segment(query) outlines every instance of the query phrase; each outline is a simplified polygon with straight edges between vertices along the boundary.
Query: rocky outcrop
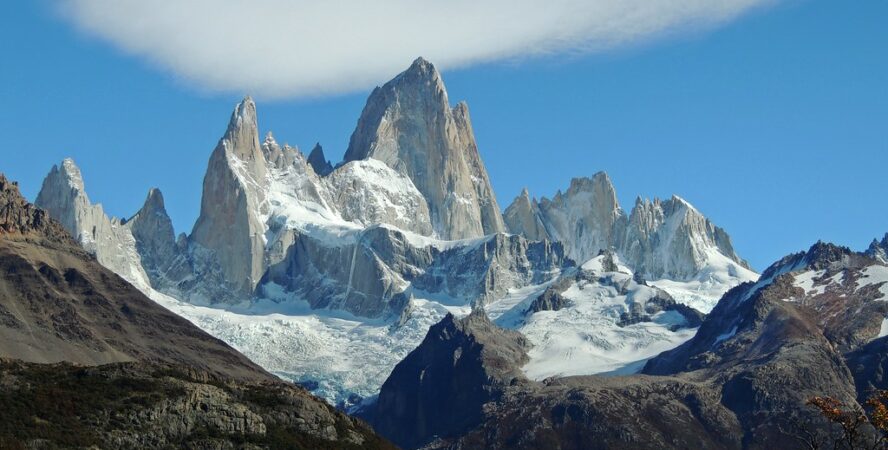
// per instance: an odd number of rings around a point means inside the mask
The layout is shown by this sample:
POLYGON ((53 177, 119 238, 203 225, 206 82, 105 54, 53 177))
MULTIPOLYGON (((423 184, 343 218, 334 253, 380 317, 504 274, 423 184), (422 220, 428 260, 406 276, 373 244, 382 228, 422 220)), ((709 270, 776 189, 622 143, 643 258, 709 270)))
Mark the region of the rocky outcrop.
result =
POLYGON ((549 236, 554 240, 565 243, 569 256, 578 261, 585 261, 596 256, 603 250, 610 250, 623 240, 626 218, 619 206, 613 186, 608 176, 602 171, 589 178, 576 178, 572 180, 569 189, 564 193, 558 192, 551 200, 544 198, 539 201, 539 209, 549 236))
POLYGON ((259 140, 256 110, 253 100, 248 97, 237 106, 231 118, 227 131, 212 154, 204 180, 200 214, 188 242, 210 253, 222 274, 227 289, 244 298, 248 298, 264 272, 264 241, 265 225, 262 216, 266 213, 267 165, 259 140))
POLYGON ((753 352, 747 358, 754 359, 793 339, 802 339, 808 346, 812 342, 824 343, 845 353, 853 350, 875 338, 882 320, 888 313, 888 304, 881 300, 887 295, 880 291, 882 283, 861 283, 869 276, 888 275, 888 268, 861 254, 855 253, 846 248, 819 242, 807 251, 787 256, 768 268, 758 283, 745 283, 729 291, 709 315, 694 338, 678 348, 665 352, 647 364, 645 371, 652 374, 677 372, 737 363, 736 358, 740 350, 753 352), (782 328, 770 335, 767 325, 782 328))
POLYGON ((788 256, 767 269, 758 283, 746 283, 730 291, 705 320, 696 336, 684 345, 662 354, 648 363, 644 372, 654 374, 672 374, 688 371, 706 372, 722 387, 724 404, 735 411, 744 428, 757 431, 747 440, 762 446, 770 436, 784 435, 775 424, 791 422, 806 400, 815 395, 830 395, 852 406, 862 387, 877 383, 860 365, 867 353, 874 360, 872 353, 880 348, 865 345, 879 333, 879 325, 888 312, 888 308, 882 300, 886 294, 879 291, 888 268, 863 255, 831 244, 817 243, 806 252, 788 256))
POLYGON ((150 190, 143 206, 136 214, 127 221, 126 225, 130 230, 134 239, 142 267, 145 271, 152 286, 162 286, 171 277, 177 278, 185 275, 177 272, 180 268, 176 266, 182 257, 184 249, 176 243, 174 229, 171 220, 166 211, 163 195, 159 189, 154 188, 150 190))
POLYGON ((59 166, 55 164, 45 179, 35 202, 37 206, 47 211, 51 217, 59 222, 80 244, 84 249, 95 256, 99 263, 133 283, 142 286, 149 286, 148 276, 142 266, 135 239, 129 225, 121 219, 107 216, 100 204, 92 204, 86 192, 81 172, 72 159, 65 159, 59 166))
POLYGON ((560 244, 547 241, 529 241, 520 236, 500 234, 496 234, 473 244, 449 248, 440 253, 423 273, 413 281, 413 286, 425 292, 441 292, 453 297, 467 299, 473 304, 480 305, 501 297, 510 289, 535 284, 540 284, 553 278, 561 268, 569 268, 575 263, 564 255, 564 251, 560 244))
POLYGON ((716 273, 721 278, 744 281, 754 276, 747 263, 737 255, 726 232, 713 224, 687 202, 676 196, 666 201, 637 199, 631 214, 627 215, 618 204, 615 190, 608 176, 602 171, 589 178, 575 178, 566 192, 559 192, 551 199, 532 200, 525 190, 506 211, 504 216, 511 232, 524 235, 532 239, 547 238, 562 242, 570 258, 582 262, 593 258, 603 251, 613 251, 643 279, 666 279, 684 281, 710 277, 716 273))
POLYGON ((576 281, 574 277, 564 276, 554 282, 543 291, 529 306, 524 313, 531 314, 542 311, 558 311, 568 306, 572 302, 561 294, 566 290, 576 281))
POLYGON ((686 201, 674 195, 671 199, 664 201, 657 199, 651 201, 638 199, 628 221, 628 228, 623 242, 618 244, 619 252, 634 269, 648 279, 668 278, 681 280, 692 279, 709 264, 718 264, 722 261, 713 261, 713 254, 720 255, 729 263, 733 263, 740 268, 749 269, 748 264, 737 255, 733 248, 730 238, 724 230, 714 225, 686 201))
POLYGON ((345 157, 346 162, 371 158, 379 160, 410 178, 427 201, 435 233, 442 239, 472 238, 505 230, 500 211, 476 145, 466 104, 462 103, 451 109, 443 82, 437 70, 428 62, 420 57, 405 71, 383 86, 375 89, 369 98, 350 141, 345 157))
POLYGON ((501 329, 492 324, 482 310, 477 310, 461 320, 449 315, 430 329, 421 345, 398 364, 382 388, 372 414, 372 424, 376 430, 404 448, 415 448, 425 443, 433 436, 454 436, 466 431, 482 418, 484 404, 499 399, 504 388, 525 379, 518 368, 527 361, 528 343, 519 333, 501 329))
POLYGON ((507 227, 508 232, 515 234, 520 234, 532 240, 539 240, 550 239, 540 216, 539 206, 535 199, 530 198, 528 190, 524 188, 521 193, 505 210, 503 216, 504 222, 507 227))
POLYGON ((377 431, 405 448, 655 448, 731 448, 740 446, 740 425, 730 410, 720 404, 718 390, 706 385, 672 377, 574 377, 533 382, 526 379, 520 369, 528 361, 526 340, 519 334, 501 329, 490 323, 482 313, 474 312, 465 319, 457 320, 449 316, 430 330, 422 344, 396 367, 382 389, 376 405, 368 414, 377 431))
POLYGON ((634 377, 574 377, 548 380, 544 383, 521 384, 507 389, 501 400, 485 409, 485 416, 481 423, 470 431, 456 438, 439 438, 424 448, 439 449, 485 448, 490 449, 530 449, 553 448, 577 450, 636 449, 742 449, 743 431, 733 412, 721 404, 718 390, 704 384, 673 377, 634 377))
POLYGON ((869 256, 883 263, 888 264, 888 233, 886 233, 882 240, 873 239, 869 247, 865 253, 869 256))
POLYGON ((315 308, 342 309, 363 317, 398 316, 406 305, 406 300, 413 290, 430 294, 443 294, 461 302, 481 305, 506 293, 509 289, 542 282, 552 278, 561 267, 569 267, 574 263, 566 258, 559 244, 528 241, 521 236, 498 234, 480 240, 450 247, 438 247, 436 241, 423 241, 389 226, 375 226, 340 237, 337 246, 307 234, 291 232, 291 244, 284 259, 269 268, 261 284, 271 283, 307 300, 315 308))
POLYGON ((9 181, 4 175, 0 173, 0 234, 9 234, 33 236, 38 236, 49 240, 69 243, 73 242, 69 233, 57 222, 51 219, 47 212, 27 202, 21 195, 17 183, 9 181))
POLYGON ((330 161, 326 159, 321 144, 317 143, 309 154, 307 161, 312 167, 315 172, 320 176, 325 176, 332 172, 334 168, 330 161))

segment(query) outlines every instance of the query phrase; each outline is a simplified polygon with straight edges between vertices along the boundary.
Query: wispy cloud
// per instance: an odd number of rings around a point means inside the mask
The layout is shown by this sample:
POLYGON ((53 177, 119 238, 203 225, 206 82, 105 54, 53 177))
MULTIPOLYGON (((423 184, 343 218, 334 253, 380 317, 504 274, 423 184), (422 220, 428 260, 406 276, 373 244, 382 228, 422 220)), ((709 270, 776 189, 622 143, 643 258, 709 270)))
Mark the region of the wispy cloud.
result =
POLYGON ((268 98, 315 96, 365 89, 388 79, 420 54, 442 68, 456 68, 483 62, 566 52, 596 52, 672 34, 720 25, 772 0, 152 0, 58 0, 62 16, 87 33, 104 39, 126 52, 142 57, 203 89, 251 93, 268 98))

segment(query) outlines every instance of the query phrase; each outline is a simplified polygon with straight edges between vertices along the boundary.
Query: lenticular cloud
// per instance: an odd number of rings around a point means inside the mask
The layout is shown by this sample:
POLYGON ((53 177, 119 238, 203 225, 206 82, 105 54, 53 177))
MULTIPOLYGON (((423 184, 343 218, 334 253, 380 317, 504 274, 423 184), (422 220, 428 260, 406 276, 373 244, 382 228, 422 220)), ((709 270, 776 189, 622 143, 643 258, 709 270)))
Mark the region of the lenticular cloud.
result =
POLYGON ((391 77, 421 55, 443 68, 456 68, 484 62, 552 54, 602 51, 674 33, 717 26, 771 0, 374 0, 58 0, 60 14, 82 31, 108 41, 126 52, 144 58, 203 89, 254 93, 266 97, 282 98, 326 95, 365 89, 391 77))

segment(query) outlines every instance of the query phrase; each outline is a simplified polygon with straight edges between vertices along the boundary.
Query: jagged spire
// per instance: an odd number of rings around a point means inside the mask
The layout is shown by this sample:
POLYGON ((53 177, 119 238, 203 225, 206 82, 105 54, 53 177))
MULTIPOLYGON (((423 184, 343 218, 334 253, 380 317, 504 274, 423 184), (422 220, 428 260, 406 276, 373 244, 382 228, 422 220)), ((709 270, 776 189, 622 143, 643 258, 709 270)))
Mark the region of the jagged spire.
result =
POLYGON ((345 155, 344 162, 373 158, 408 176, 427 202, 436 234, 443 239, 463 239, 499 232, 505 229, 500 210, 478 151, 468 114, 468 108, 463 104, 451 109, 443 81, 436 68, 423 58, 417 58, 409 68, 381 87, 375 89, 368 99, 345 155))
POLYGON ((432 82, 436 82, 441 80, 440 74, 434 65, 430 62, 422 57, 419 57, 414 60, 410 67, 400 75, 400 76, 413 78, 432 82))
POLYGON ((333 166, 326 158, 324 154, 323 149, 319 142, 316 144, 310 153, 307 161, 312 167, 315 172, 316 173, 321 176, 325 176, 333 171, 333 166))

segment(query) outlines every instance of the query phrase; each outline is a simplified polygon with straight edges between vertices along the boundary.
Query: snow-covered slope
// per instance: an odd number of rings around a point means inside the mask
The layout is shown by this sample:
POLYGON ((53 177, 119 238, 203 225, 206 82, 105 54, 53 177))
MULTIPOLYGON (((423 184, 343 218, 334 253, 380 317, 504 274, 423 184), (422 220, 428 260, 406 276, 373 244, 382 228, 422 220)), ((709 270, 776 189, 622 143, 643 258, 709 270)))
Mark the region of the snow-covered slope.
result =
POLYGON ((640 369, 647 359, 676 346, 693 337, 702 317, 700 313, 676 302, 663 290, 637 282, 629 268, 624 265, 612 254, 604 254, 589 261, 580 268, 568 271, 538 295, 529 297, 505 313, 499 315, 495 304, 488 308, 488 315, 499 325, 521 331, 533 345, 529 353, 531 360, 523 369, 529 378, 538 380, 553 376, 633 373, 640 369))

